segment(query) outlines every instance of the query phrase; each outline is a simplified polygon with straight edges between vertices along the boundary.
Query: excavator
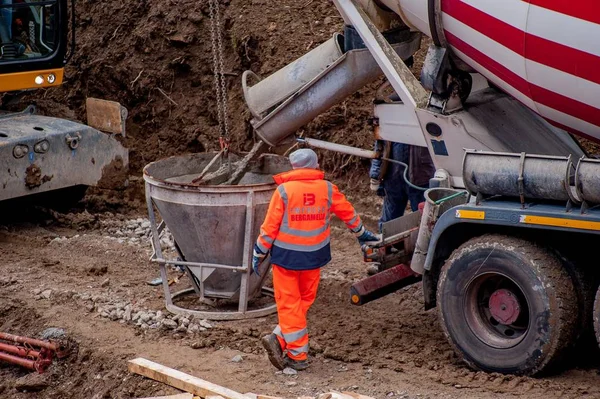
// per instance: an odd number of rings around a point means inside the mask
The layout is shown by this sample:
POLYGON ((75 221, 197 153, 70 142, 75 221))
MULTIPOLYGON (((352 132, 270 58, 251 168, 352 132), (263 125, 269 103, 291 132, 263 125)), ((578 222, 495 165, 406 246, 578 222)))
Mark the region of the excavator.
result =
POLYGON ((364 261, 379 264, 379 272, 351 285, 350 304, 368 307, 369 303, 410 285, 421 283, 425 310, 436 309, 441 327, 455 353, 471 368, 488 372, 536 376, 561 368, 575 349, 600 344, 600 295, 595 247, 600 229, 600 161, 587 154, 575 136, 600 141, 600 7, 595 0, 568 2, 549 0, 331 0, 345 22, 337 34, 288 65, 264 78, 248 70, 241 76, 244 96, 256 134, 273 148, 293 143, 370 159, 379 158, 394 163, 380 151, 294 136, 299 128, 377 78, 385 77, 373 100, 372 138, 427 148, 436 167, 420 210, 383 224, 381 241, 362 246, 364 261), (408 68, 425 35, 431 40, 419 77, 414 76, 408 68))
MULTIPOLYGON (((127 110, 116 102, 90 98, 86 98, 87 124, 36 114, 35 106, 31 105, 21 112, 0 112, 0 201, 29 199, 51 194, 57 202, 71 203, 73 199, 68 196, 81 197, 89 186, 113 187, 124 183, 127 175, 128 152, 117 139, 119 135, 124 136, 127 110)), ((13 96, 18 93, 59 86, 63 83, 65 67, 75 49, 75 4, 66 0, 0 0, 0 92, 13 96)))

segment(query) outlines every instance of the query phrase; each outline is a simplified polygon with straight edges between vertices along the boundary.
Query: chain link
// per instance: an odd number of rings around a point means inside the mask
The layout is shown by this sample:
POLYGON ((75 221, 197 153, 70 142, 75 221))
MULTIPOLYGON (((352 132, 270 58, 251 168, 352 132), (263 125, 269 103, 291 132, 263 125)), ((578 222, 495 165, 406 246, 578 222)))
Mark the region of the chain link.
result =
MULTIPOLYGON (((229 138, 228 111, 226 85, 224 71, 224 55, 221 32, 221 24, 220 19, 219 4, 218 0, 209 0, 209 8, 211 23, 210 27, 211 33, 213 59, 214 81, 215 92, 217 100, 217 108, 219 127, 221 137, 225 139, 225 146, 227 146, 229 138)), ((221 139, 221 144, 223 147, 223 142, 221 139)))

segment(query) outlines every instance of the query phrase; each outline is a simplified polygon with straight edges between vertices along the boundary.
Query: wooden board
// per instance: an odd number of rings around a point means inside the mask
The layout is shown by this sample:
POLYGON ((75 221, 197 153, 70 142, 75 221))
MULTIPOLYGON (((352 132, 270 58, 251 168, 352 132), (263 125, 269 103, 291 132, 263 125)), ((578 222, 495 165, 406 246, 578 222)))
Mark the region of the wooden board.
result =
POLYGON ((128 367, 129 371, 155 380, 204 398, 208 396, 215 395, 221 396, 225 399, 249 399, 249 397, 229 389, 168 367, 162 365, 143 358, 136 358, 128 362, 128 367))
POLYGON ((126 110, 123 116, 124 108, 117 102, 92 98, 87 98, 86 102, 87 124, 96 129, 105 132, 125 135, 124 115, 126 118, 126 110))
POLYGON ((194 399, 193 395, 189 393, 183 393, 179 394, 167 396, 152 397, 138 398, 136 399, 194 399))

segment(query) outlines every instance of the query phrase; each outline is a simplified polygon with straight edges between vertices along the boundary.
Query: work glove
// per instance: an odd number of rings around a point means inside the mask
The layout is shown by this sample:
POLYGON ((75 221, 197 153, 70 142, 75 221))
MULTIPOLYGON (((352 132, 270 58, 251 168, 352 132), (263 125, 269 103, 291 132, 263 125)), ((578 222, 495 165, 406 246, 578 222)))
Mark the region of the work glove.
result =
POLYGON ((377 179, 371 178, 370 181, 370 190, 376 192, 377 192, 380 186, 380 181, 377 179))
POLYGON ((258 269, 263 260, 266 255, 266 254, 261 251, 260 250, 256 244, 255 243, 253 254, 252 265, 252 269, 255 274, 260 277, 260 273, 259 273, 258 269))
POLYGON ((360 244, 362 244, 366 242, 376 242, 381 240, 381 235, 373 233, 362 226, 360 230, 357 232, 355 234, 360 244))

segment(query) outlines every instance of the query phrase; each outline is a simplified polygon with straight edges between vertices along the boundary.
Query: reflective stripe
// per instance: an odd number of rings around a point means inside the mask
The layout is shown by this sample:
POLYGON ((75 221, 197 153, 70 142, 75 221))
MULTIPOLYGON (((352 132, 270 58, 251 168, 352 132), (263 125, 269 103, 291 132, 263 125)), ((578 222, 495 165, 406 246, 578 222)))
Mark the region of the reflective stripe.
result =
POLYGON ((294 235, 302 237, 314 237, 318 236, 327 230, 330 226, 329 219, 326 224, 318 229, 310 230, 301 230, 295 229, 288 227, 286 223, 280 227, 280 231, 287 234, 294 235))
POLYGON ((275 240, 266 234, 261 232, 261 236, 260 236, 263 240, 269 244, 272 244, 274 241, 275 240))
POLYGON ((286 229, 289 229, 288 224, 288 199, 287 194, 283 185, 279 185, 281 186, 278 186, 278 191, 281 197, 284 204, 284 213, 282 218, 282 222, 280 227, 280 231, 284 230, 284 233, 286 229))
POLYGON ((273 335, 274 334, 282 338, 284 338, 283 333, 282 335, 281 329, 279 325, 277 325, 273 331, 273 335))
POLYGON ((332 206, 332 198, 333 190, 332 183, 328 181, 326 181, 327 185, 327 194, 328 208, 330 209, 332 206))
POLYGON ((355 228, 350 230, 354 233, 357 233, 361 231, 362 228, 363 230, 363 224, 362 222, 355 228))
POLYGON ((287 206, 288 199, 287 194, 283 185, 279 185, 278 187, 278 191, 281 197, 284 202, 285 205, 287 206))
POLYGON ((309 349, 309 345, 307 344, 299 348, 288 348, 288 350, 292 355, 297 356, 298 356, 304 353, 307 353, 309 349))
POLYGON ((260 241, 259 239, 256 243, 258 248, 264 253, 262 254, 266 254, 268 251, 268 250, 260 241))
POLYGON ((274 246, 275 246, 281 249, 291 250, 303 252, 309 252, 316 251, 326 246, 330 243, 330 237, 326 237, 328 238, 322 242, 318 244, 312 245, 302 245, 280 242, 282 241, 275 241, 274 246))
POLYGON ((308 329, 304 328, 300 330, 292 333, 283 333, 283 336, 286 342, 289 343, 296 341, 303 337, 307 334, 307 330, 308 329))
POLYGON ((355 211, 354 217, 346 224, 351 225, 352 225, 358 220, 359 216, 355 211))

